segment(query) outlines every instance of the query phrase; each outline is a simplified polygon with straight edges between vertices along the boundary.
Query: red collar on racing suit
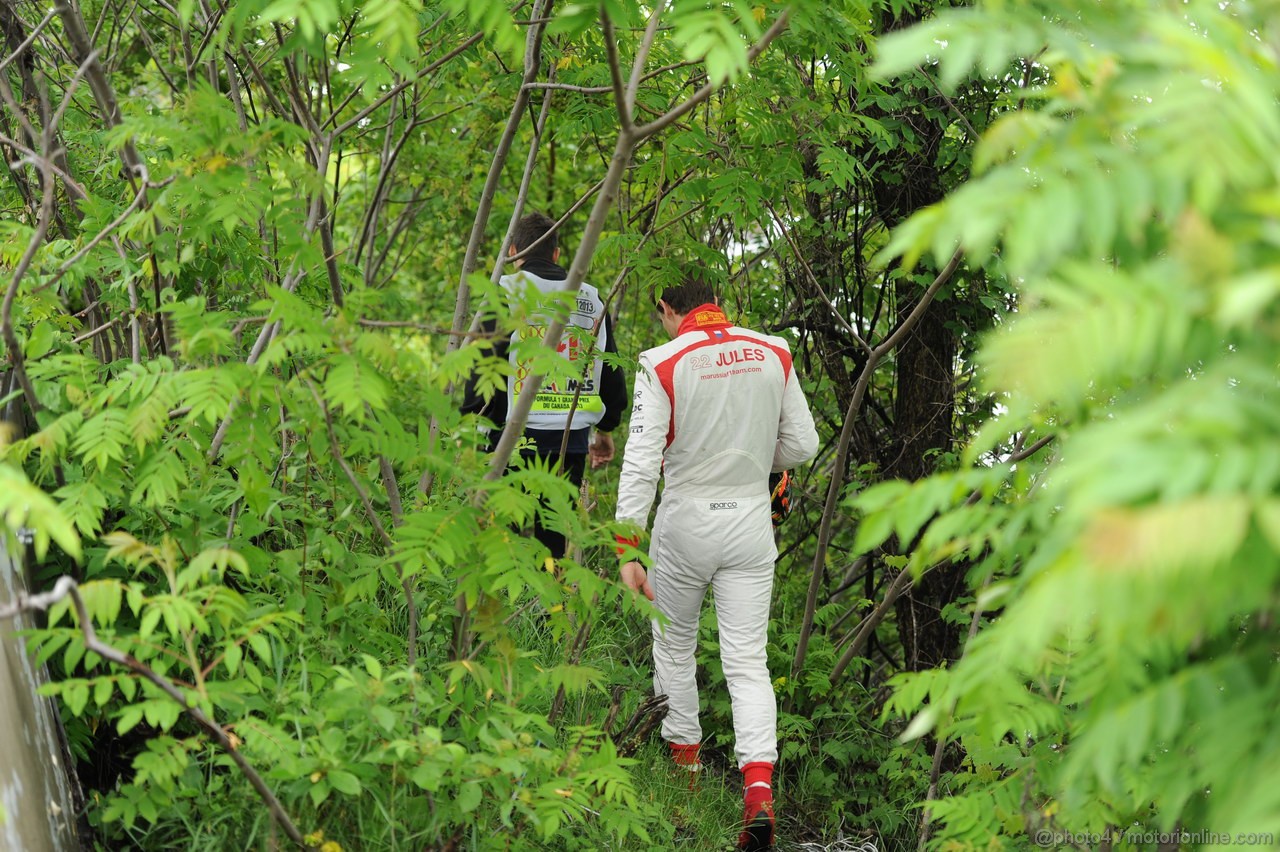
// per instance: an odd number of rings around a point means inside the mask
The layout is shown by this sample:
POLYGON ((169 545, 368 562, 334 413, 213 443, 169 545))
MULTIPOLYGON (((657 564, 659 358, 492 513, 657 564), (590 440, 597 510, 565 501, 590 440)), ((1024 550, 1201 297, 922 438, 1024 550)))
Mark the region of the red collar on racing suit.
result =
POLYGON ((731 326, 722 310, 714 304, 705 304, 692 309, 684 318, 677 329, 677 336, 693 331, 702 331, 724 329, 731 326))

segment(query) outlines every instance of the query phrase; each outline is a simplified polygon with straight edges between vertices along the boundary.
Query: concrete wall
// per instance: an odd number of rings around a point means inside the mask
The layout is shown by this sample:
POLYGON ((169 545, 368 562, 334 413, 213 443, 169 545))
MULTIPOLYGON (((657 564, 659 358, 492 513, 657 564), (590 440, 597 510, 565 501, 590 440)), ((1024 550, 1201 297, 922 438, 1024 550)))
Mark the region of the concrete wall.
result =
MULTIPOLYGON (((43 667, 37 670, 15 631, 33 626, 27 616, 0 620, 0 852, 70 852, 78 849, 71 793, 63 763, 56 712, 50 700, 38 696, 35 689, 44 679, 43 667)), ((24 584, 20 567, 4 547, 0 546, 0 607, 11 602, 24 584)))

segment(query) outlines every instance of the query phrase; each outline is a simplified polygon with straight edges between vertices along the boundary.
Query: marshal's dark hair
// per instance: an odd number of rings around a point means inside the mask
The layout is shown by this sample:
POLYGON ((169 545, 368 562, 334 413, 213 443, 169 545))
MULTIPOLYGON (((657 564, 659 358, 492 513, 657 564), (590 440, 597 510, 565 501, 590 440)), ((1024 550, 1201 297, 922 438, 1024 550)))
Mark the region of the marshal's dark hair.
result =
POLYGON ((550 234, 525 257, 551 261, 558 246, 558 240, 554 220, 542 213, 531 213, 519 219, 513 232, 512 243, 517 252, 521 252, 549 233, 550 234))

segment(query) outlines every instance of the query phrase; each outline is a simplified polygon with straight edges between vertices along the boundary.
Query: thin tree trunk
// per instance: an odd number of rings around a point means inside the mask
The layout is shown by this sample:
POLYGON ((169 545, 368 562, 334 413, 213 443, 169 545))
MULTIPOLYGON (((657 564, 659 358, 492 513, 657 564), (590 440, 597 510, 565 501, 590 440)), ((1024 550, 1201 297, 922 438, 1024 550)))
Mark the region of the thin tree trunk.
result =
MULTIPOLYGON (((528 86, 536 77, 541 65, 541 46, 546 24, 545 14, 553 0, 535 0, 530 18, 539 22, 531 25, 526 41, 525 61, 522 82, 495 151, 481 194, 466 248, 457 290, 450 339, 446 347, 446 353, 451 353, 461 346, 463 339, 458 333, 467 327, 470 302, 470 275, 476 270, 480 248, 492 209, 493 200, 505 165, 528 102, 530 90, 528 86)), ((429 453, 434 454, 438 446, 439 420, 433 415, 430 425, 428 442, 429 453)), ((428 468, 419 479, 419 492, 429 496, 434 486, 434 472, 428 468)), ((509 226, 507 240, 511 238, 509 226)))

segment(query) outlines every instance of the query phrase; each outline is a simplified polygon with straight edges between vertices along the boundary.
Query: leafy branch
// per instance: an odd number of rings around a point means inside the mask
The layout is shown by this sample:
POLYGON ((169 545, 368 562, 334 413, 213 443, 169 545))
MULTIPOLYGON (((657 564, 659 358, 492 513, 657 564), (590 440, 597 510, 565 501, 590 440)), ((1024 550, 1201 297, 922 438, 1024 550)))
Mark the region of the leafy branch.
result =
MULTIPOLYGON (((331 411, 309 378, 303 377, 308 389, 324 417, 330 448, 334 458, 359 498, 366 515, 389 555, 395 550, 395 542, 387 531, 371 501, 368 491, 360 482, 343 453, 338 440, 331 411)), ((416 664, 418 624, 418 616, 411 578, 405 576, 403 566, 398 560, 395 566, 402 588, 408 612, 408 629, 406 638, 408 667, 412 670, 416 664)), ((402 515, 399 492, 390 463, 385 457, 379 457, 380 468, 392 508, 394 517, 397 521, 402 515)))
POLYGON ((77 584, 71 577, 61 576, 49 592, 33 595, 20 592, 13 604, 0 609, 0 619, 11 618, 25 611, 46 610, 54 604, 69 598, 76 612, 85 647, 89 651, 146 679, 165 693, 230 757, 266 805, 272 817, 294 843, 305 849, 311 848, 263 778, 234 745, 224 730, 197 705, 190 702, 178 686, 132 656, 102 641, 97 635, 77 584))

